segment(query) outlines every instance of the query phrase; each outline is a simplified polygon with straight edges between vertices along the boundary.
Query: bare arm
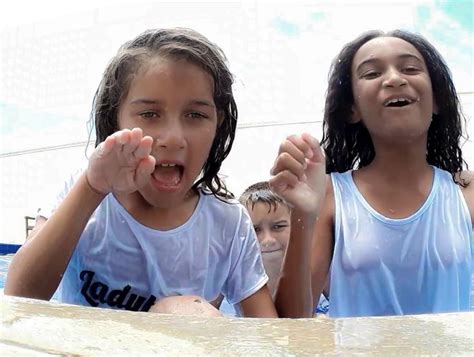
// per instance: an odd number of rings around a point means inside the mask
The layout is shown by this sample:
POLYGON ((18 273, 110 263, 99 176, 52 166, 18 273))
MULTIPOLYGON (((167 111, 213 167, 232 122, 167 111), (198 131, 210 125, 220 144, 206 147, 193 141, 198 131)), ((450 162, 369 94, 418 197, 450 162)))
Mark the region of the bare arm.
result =
POLYGON ((313 232, 313 227, 315 223, 315 217, 307 216, 303 213, 293 211, 291 221, 291 234, 286 253, 278 285, 275 296, 275 305, 280 317, 311 317, 313 304, 311 290, 311 271, 310 267, 313 232))
POLYGON ((313 300, 311 290, 311 252, 313 244, 314 231, 318 215, 324 199, 326 188, 325 159, 317 140, 308 134, 304 134, 300 136, 290 136, 281 144, 278 156, 272 169, 273 177, 269 180, 273 190, 282 196, 293 206, 291 222, 291 233, 275 298, 275 305, 280 317, 312 317, 313 300))
POLYGON ((313 239, 313 244, 311 252, 311 282, 313 309, 318 303, 319 297, 325 288, 330 289, 327 284, 330 280, 328 277, 329 270, 332 260, 334 245, 334 199, 332 183, 328 177, 326 194, 321 213, 315 228, 315 235, 313 239))
POLYGON ((258 291, 249 297, 240 302, 240 307, 244 317, 257 317, 274 318, 278 317, 278 316, 269 291, 267 285, 266 285, 258 291))
POLYGON ((79 239, 90 217, 108 192, 133 192, 148 182, 156 161, 150 155, 153 138, 143 136, 141 128, 131 130, 126 129, 115 133, 107 138, 92 154, 87 171, 79 179, 53 214, 49 220, 40 219, 31 236, 14 257, 10 266, 5 288, 5 294, 42 299, 50 299, 59 284, 79 239))
POLYGON ((311 229, 305 231, 300 227, 308 221, 296 215, 292 219, 292 230, 277 291, 275 305, 281 317, 313 317, 314 306, 318 303, 317 299, 321 294, 326 282, 333 250, 333 220, 334 204, 331 184, 328 177, 327 190, 320 214, 316 222, 312 221, 311 229), (297 226, 293 231, 293 223, 297 226))
POLYGON ((104 196, 93 191, 86 182, 85 175, 82 175, 56 211, 49 220, 39 219, 29 238, 16 254, 10 265, 5 288, 5 294, 49 300, 54 293, 59 283, 82 232, 91 215, 104 196))

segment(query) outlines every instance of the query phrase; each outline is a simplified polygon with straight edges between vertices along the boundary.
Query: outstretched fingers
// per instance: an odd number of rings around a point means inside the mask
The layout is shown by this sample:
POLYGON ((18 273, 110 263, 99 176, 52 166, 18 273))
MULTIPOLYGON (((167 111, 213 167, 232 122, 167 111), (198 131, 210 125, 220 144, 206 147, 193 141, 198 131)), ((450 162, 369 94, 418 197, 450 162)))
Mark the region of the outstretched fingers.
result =
MULTIPOLYGON (((135 184, 138 188, 142 187, 146 185, 150 179, 150 175, 154 172, 156 161, 154 157, 150 155, 152 149, 153 139, 149 136, 142 137, 141 129, 137 129, 141 131, 137 137, 140 140, 134 146, 134 150, 132 153, 135 159, 138 160, 135 172, 134 178, 135 184)), ((132 130, 132 136, 134 130, 136 129, 132 130)))
POLYGON ((155 158, 151 156, 148 156, 144 158, 138 163, 137 168, 135 174, 135 183, 138 188, 140 188, 144 186, 149 182, 151 174, 152 174, 155 169, 155 158))
POLYGON ((113 150, 115 147, 117 143, 115 138, 111 136, 108 136, 104 141, 99 144, 95 150, 95 155, 99 158, 103 158, 110 154, 113 150))
POLYGON ((141 139, 139 143, 136 147, 134 153, 135 158, 139 159, 140 160, 149 156, 151 152, 153 143, 153 139, 150 136, 146 136, 142 138, 141 139))
POLYGON ((135 128, 131 130, 124 130, 122 135, 124 139, 122 150, 124 154, 130 154, 134 152, 137 148, 141 141, 143 137, 143 133, 141 129, 139 128, 135 128))
POLYGON ((151 154, 153 142, 152 138, 148 136, 144 137, 141 129, 137 128, 131 130, 124 129, 114 133, 105 139, 96 149, 90 159, 87 174, 87 178, 91 186, 98 191, 105 193, 113 191, 122 192, 132 192, 143 186, 148 182, 155 167, 155 159, 151 154))
POLYGON ((142 187, 147 184, 150 179, 150 176, 153 172, 155 168, 155 158, 149 154, 151 154, 153 139, 149 136, 143 137, 142 129, 136 128, 130 131, 129 140, 123 145, 123 153, 128 156, 127 161, 135 167, 133 177, 134 185, 138 188, 142 187))
POLYGON ((131 129, 133 130, 125 129, 121 130, 111 135, 106 141, 109 140, 115 143, 114 147, 109 150, 116 150, 117 157, 122 164, 123 165, 131 167, 138 165, 139 161, 149 156, 151 152, 153 140, 150 136, 143 136, 142 129, 138 128, 131 129))

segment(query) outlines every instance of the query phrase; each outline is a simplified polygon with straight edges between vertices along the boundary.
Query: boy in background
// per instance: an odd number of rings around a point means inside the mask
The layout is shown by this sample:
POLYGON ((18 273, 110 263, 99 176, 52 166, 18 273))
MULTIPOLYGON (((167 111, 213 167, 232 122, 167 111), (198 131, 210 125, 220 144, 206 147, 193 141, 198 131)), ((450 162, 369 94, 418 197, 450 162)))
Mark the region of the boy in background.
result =
MULTIPOLYGON (((285 200, 270 189, 268 181, 262 181, 254 184, 248 187, 242 194, 239 199, 240 203, 247 208, 248 212, 253 224, 260 246, 264 266, 269 279, 267 284, 270 292, 273 298, 275 293, 287 245, 290 238, 291 224, 291 208, 285 200)), ((329 303, 322 294, 319 303, 315 310, 318 314, 327 312, 329 303)), ((232 309, 228 307, 225 299, 220 309, 225 313, 232 314, 232 309)))
POLYGON ((251 219, 260 244, 264 266, 269 279, 267 284, 271 295, 274 296, 276 289, 286 248, 290 237, 291 221, 291 208, 284 199, 271 190, 267 181, 256 183, 248 187, 239 198, 240 203, 246 207, 251 219))

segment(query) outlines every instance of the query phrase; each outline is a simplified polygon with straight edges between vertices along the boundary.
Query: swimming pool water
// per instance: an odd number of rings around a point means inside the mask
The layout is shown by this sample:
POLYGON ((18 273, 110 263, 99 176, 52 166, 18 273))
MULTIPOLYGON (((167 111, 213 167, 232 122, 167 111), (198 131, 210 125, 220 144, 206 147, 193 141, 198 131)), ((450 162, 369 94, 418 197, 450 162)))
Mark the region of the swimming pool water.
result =
POLYGON ((0 289, 4 290, 5 279, 6 281, 6 276, 8 269, 8 267, 13 256, 14 255, 0 255, 0 289))

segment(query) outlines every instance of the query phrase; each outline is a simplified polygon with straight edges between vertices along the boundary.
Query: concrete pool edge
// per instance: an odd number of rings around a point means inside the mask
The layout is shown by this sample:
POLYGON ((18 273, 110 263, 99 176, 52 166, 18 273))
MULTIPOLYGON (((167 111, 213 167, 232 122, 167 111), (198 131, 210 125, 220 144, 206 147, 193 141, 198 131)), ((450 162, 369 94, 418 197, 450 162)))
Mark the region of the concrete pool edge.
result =
POLYGON ((377 355, 430 354, 466 355, 474 353, 474 312, 407 316, 334 319, 325 318, 311 319, 255 319, 186 317, 129 312, 76 306, 5 296, 0 296, 0 349, 15 356, 20 352, 42 355, 69 354, 95 356, 132 354, 137 355, 163 354, 170 355, 243 355, 260 353, 281 355, 344 354, 360 353, 377 355))

